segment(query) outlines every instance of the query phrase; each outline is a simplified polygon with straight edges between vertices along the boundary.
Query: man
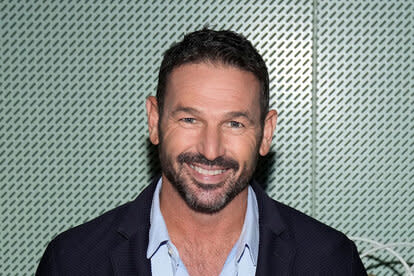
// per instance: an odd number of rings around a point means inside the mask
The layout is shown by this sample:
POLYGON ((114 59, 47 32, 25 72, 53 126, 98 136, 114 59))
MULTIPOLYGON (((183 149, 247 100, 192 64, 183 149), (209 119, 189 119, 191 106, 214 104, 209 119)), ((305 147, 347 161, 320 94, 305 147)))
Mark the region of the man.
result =
POLYGON ((269 109, 269 80, 267 68, 262 58, 244 37, 229 31, 216 31, 206 29, 187 34, 182 41, 172 46, 165 54, 160 70, 156 97, 148 97, 146 103, 150 141, 158 146, 162 175, 141 193, 136 200, 119 207, 87 223, 61 234, 50 243, 39 265, 37 275, 285 275, 367 275, 354 245, 346 236, 295 210, 270 199, 252 179, 259 154, 263 156, 269 152, 277 118, 277 112, 269 109))

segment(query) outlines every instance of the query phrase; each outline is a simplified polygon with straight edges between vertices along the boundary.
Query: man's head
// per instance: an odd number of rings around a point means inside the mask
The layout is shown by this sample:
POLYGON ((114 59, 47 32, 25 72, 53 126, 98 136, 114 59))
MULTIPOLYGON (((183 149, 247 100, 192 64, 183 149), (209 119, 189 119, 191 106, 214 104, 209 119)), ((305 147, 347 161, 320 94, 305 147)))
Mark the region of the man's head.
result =
POLYGON ((195 211, 206 213, 219 212, 246 188, 254 171, 259 153, 264 156, 269 150, 277 116, 274 110, 268 111, 268 76, 266 67, 261 57, 246 39, 232 32, 224 31, 219 32, 206 30, 189 34, 180 42, 167 51, 161 67, 157 98, 149 97, 146 102, 151 143, 159 144, 159 153, 165 186, 171 184, 188 206, 195 211))

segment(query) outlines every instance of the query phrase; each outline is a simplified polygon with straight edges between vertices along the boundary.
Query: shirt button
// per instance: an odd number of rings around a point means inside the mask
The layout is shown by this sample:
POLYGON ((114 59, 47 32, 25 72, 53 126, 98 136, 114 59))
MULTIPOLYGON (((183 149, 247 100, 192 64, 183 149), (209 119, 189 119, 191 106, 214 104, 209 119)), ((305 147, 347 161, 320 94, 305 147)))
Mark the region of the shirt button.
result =
POLYGON ((173 251, 169 246, 168 248, 168 253, 171 257, 173 255, 173 251))

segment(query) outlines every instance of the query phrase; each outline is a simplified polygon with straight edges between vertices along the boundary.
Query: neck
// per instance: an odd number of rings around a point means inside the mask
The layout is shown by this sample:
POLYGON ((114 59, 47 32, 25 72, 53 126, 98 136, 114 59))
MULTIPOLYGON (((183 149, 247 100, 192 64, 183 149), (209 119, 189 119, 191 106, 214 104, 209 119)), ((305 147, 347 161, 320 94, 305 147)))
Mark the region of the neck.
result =
POLYGON ((191 209, 185 202, 169 181, 163 175, 163 183, 160 196, 160 207, 170 236, 172 240, 179 240, 184 237, 188 240, 193 240, 198 242, 203 241, 221 240, 236 241, 240 235, 244 222, 245 215, 247 207, 247 201, 248 189, 246 188, 239 194, 224 208, 218 212, 211 214, 200 213, 191 209))

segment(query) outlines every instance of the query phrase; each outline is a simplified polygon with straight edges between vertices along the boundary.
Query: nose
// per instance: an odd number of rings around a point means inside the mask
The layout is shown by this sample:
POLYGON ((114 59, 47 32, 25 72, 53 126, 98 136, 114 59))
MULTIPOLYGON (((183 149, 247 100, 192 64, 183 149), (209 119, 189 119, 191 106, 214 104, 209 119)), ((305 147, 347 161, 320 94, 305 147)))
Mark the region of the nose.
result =
POLYGON ((206 157, 207 159, 212 160, 216 159, 216 158, 224 155, 224 150, 223 139, 221 131, 217 127, 211 126, 206 126, 200 134, 199 141, 199 146, 198 151, 206 157))

